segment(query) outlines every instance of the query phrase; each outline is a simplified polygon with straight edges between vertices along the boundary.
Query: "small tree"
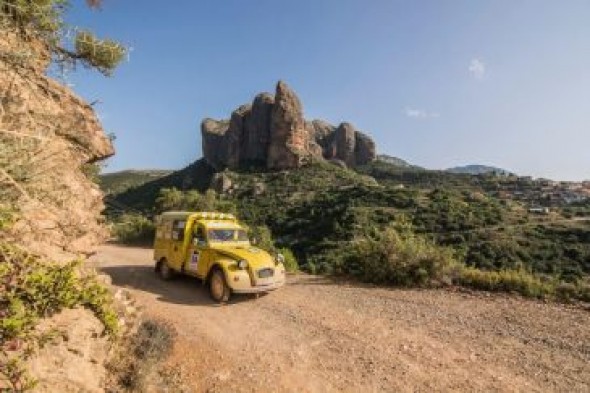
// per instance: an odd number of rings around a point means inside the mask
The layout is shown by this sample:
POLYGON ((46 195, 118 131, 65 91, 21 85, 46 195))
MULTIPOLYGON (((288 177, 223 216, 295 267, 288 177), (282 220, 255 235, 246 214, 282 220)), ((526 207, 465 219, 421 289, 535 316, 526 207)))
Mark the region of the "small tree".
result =
POLYGON ((165 188, 161 189, 159 195, 156 200, 156 204, 159 211, 173 210, 182 208, 184 203, 185 198, 183 192, 173 187, 171 188, 165 188))
MULTIPOLYGON (((126 56, 127 52, 126 48, 120 44, 110 39, 99 39, 91 32, 87 30, 76 30, 66 24, 64 20, 64 14, 70 7, 70 2, 66 0, 0 0, 0 21, 3 31, 11 31, 15 32, 27 41, 36 41, 42 43, 49 52, 56 63, 74 65, 79 63, 85 66, 96 69, 105 75, 110 75, 126 56)), ((100 5, 100 1, 94 0, 87 1, 89 6, 96 8, 100 5)))

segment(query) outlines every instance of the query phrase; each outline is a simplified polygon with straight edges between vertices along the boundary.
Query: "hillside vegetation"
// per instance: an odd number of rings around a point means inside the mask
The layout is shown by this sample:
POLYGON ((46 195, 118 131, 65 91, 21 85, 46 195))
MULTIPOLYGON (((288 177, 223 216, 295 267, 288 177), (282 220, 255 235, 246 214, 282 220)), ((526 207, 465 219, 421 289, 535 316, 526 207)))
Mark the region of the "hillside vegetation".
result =
POLYGON ((237 213, 248 226, 268 226, 278 246, 291 248, 302 266, 310 272, 353 275, 367 281, 404 285, 457 283, 488 290, 509 290, 540 297, 564 292, 559 296, 585 298, 589 296, 587 278, 590 273, 590 222, 568 220, 558 212, 548 216, 532 215, 521 202, 502 200, 493 196, 500 184, 519 180, 490 175, 477 176, 399 167, 379 160, 354 171, 327 163, 318 163, 296 170, 277 172, 244 171, 215 173, 201 160, 188 168, 112 197, 115 203, 150 216, 171 208, 198 210, 205 207, 196 195, 205 192, 217 202, 205 206, 237 213))
POLYGON ((149 182, 159 179, 172 173, 174 171, 168 170, 126 170, 118 172, 102 174, 100 177, 101 187, 105 194, 119 194, 131 188, 137 187, 149 182))

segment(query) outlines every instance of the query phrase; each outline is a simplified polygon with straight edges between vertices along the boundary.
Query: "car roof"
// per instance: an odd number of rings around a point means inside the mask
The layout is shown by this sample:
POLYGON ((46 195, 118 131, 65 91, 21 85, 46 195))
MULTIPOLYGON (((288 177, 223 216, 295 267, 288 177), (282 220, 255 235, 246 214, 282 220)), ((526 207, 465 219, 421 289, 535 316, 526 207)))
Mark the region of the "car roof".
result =
POLYGON ((165 212, 160 215, 161 218, 169 219, 180 218, 187 218, 188 216, 192 214, 192 212, 182 211, 167 211, 169 212, 165 212))
POLYGON ((196 222, 204 225, 206 229, 245 229, 235 221, 219 220, 197 220, 196 222))
POLYGON ((191 218, 197 221, 204 221, 202 222, 211 221, 213 222, 218 221, 236 223, 236 217, 232 214, 217 212, 202 212, 180 211, 169 211, 167 212, 163 212, 160 216, 161 219, 169 220, 176 219, 186 219, 191 218))

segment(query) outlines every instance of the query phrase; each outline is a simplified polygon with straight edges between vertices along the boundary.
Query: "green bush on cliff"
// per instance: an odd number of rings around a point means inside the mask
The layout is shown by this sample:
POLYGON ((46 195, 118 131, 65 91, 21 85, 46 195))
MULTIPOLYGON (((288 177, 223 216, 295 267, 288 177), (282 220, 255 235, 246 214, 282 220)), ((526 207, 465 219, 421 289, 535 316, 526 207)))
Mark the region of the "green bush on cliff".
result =
POLYGON ((107 289, 98 283, 92 275, 87 276, 80 273, 78 260, 64 265, 45 261, 27 252, 9 244, 2 242, 0 246, 0 308, 2 312, 2 318, 0 322, 0 341, 4 343, 9 340, 17 338, 26 338, 39 318, 47 317, 66 308, 72 308, 80 306, 90 309, 104 323, 106 333, 117 333, 117 316, 111 309, 111 296, 107 289))
POLYGON ((35 348, 47 341, 48 337, 36 335, 34 328, 39 320, 57 313, 66 308, 84 307, 92 311, 103 324, 107 335, 115 335, 118 330, 118 317, 112 306, 112 299, 109 291, 95 280, 94 276, 81 274, 77 260, 63 265, 46 261, 12 245, 0 241, 0 377, 8 383, 14 391, 24 391, 34 387, 35 381, 29 377, 24 366, 24 361, 34 352, 35 348))

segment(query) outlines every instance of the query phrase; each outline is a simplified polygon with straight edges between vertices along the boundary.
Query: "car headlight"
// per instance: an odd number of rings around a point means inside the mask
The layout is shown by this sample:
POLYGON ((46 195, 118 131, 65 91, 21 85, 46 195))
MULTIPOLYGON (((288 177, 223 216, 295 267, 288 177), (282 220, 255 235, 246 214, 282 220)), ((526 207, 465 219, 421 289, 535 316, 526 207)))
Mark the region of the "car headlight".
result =
POLYGON ((280 253, 278 253, 276 257, 276 263, 279 264, 279 263, 282 264, 284 263, 285 259, 284 255, 280 253))
POLYGON ((242 269, 246 269, 248 266, 248 262, 245 260, 239 260, 237 263, 238 268, 242 269))

